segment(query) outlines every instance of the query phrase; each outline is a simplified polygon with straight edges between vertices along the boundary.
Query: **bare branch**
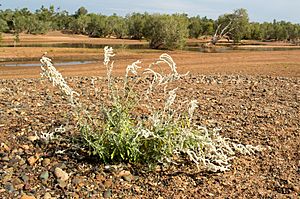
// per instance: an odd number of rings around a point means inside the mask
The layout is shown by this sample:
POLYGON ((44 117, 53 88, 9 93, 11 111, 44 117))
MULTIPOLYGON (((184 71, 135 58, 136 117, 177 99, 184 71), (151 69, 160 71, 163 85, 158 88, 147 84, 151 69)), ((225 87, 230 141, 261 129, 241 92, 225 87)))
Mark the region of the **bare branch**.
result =
POLYGON ((221 39, 231 32, 234 28, 235 27, 231 28, 230 27, 232 24, 234 19, 232 18, 231 18, 228 24, 222 29, 220 33, 218 33, 220 29, 223 24, 222 23, 218 25, 217 29, 216 29, 215 33, 210 42, 211 44, 215 45, 218 41, 219 40, 221 39))
POLYGON ((229 28, 229 27, 232 23, 233 20, 231 19, 230 21, 221 32, 220 34, 221 38, 223 34, 226 29, 229 28))
POLYGON ((215 32, 214 37, 216 37, 220 27, 221 27, 222 24, 219 24, 215 32))

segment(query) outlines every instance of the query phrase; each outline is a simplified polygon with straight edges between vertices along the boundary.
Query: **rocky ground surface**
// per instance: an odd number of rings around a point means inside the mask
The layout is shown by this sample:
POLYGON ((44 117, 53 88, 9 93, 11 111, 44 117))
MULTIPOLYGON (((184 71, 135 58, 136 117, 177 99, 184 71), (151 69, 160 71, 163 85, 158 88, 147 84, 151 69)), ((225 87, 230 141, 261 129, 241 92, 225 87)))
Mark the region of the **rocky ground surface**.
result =
MULTIPOLYGON (((182 100, 194 98, 198 100, 200 105, 195 116, 197 122, 210 128, 222 127, 221 134, 225 137, 247 144, 264 146, 264 150, 254 155, 248 156, 239 156, 233 160, 231 170, 223 173, 199 172, 192 166, 180 166, 167 169, 159 167, 152 171, 128 164, 106 165, 99 162, 94 158, 83 156, 79 149, 71 141, 73 136, 77 134, 76 123, 72 116, 72 109, 62 97, 61 93, 46 80, 42 79, 26 79, 0 80, 0 192, 1 198, 20 198, 24 199, 39 198, 143 198, 300 198, 300 79, 295 77, 245 76, 232 75, 208 76, 193 76, 181 80, 178 84, 178 98, 182 100), (53 138, 46 142, 43 138, 45 132, 53 133, 53 138)), ((70 77, 66 79, 73 88, 81 94, 89 102, 88 111, 99 110, 101 102, 94 97, 94 90, 92 86, 92 77, 70 77)), ((104 80, 100 78, 94 78, 97 84, 104 85, 104 80)))

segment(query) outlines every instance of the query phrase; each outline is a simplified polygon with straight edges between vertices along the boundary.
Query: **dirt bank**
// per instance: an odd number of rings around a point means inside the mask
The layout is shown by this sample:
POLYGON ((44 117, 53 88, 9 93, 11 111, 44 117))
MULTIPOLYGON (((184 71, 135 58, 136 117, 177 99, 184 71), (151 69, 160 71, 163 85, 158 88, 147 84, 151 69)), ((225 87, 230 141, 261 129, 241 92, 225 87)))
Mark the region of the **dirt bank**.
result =
MULTIPOLYGON (((155 60, 161 54, 165 52, 169 53, 178 65, 178 70, 182 72, 190 71, 194 74, 225 74, 248 75, 264 75, 288 77, 300 77, 300 50, 284 51, 262 51, 256 52, 240 51, 225 53, 205 53, 181 51, 163 51, 141 50, 116 50, 117 55, 115 58, 115 73, 119 75, 123 74, 125 66, 139 59, 144 63, 148 64, 155 60)), ((24 48, 4 48, 0 49, 1 53, 0 58, 22 58, 26 59, 30 58, 38 61, 43 52, 48 52, 48 56, 52 58, 54 63, 62 59, 75 60, 98 60, 98 63, 68 66, 62 66, 58 67, 64 76, 92 76, 105 74, 105 69, 102 64, 102 59, 103 49, 79 49, 57 48, 45 48, 37 47, 32 49, 24 48)), ((0 79, 25 78, 35 78, 39 77, 39 67, 0 67, 0 79)))

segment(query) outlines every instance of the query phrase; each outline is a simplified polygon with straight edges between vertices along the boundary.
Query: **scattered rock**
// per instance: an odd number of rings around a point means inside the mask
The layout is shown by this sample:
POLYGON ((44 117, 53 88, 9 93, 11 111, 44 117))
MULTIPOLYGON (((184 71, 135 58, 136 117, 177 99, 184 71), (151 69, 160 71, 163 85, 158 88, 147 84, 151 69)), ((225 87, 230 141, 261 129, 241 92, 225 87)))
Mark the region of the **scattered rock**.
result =
POLYGON ((56 177, 58 179, 62 181, 66 181, 70 178, 69 177, 68 173, 67 173, 60 168, 58 167, 56 167, 54 173, 54 174, 56 177))
POLYGON ((5 151, 9 152, 10 150, 10 149, 5 143, 1 143, 1 148, 5 150, 3 151, 5 151))
POLYGON ((13 174, 9 171, 5 171, 7 172, 1 180, 2 180, 2 183, 5 183, 11 181, 12 175, 13 174))
POLYGON ((7 183, 6 185, 5 183, 5 187, 6 191, 10 192, 14 192, 15 191, 14 187, 11 183, 7 183))
POLYGON ((21 148, 25 150, 29 150, 30 148, 30 146, 28 145, 22 145, 21 148))
POLYGON ((19 161, 19 165, 24 165, 26 162, 22 157, 19 161))
MULTIPOLYGON (((150 198, 168 198, 173 193, 179 197, 196 198, 201 198, 217 196, 221 197, 237 198, 239 193, 251 194, 254 198, 271 197, 275 198, 286 197, 296 197, 299 192, 298 177, 300 173, 299 164, 295 159, 297 159, 299 112, 300 95, 298 95, 300 81, 298 77, 293 79, 287 78, 276 80, 272 78, 251 77, 248 81, 243 77, 230 76, 222 78, 222 86, 217 79, 217 86, 212 86, 213 82, 205 77, 203 81, 199 78, 198 85, 193 82, 186 81, 191 88, 189 92, 179 91, 178 99, 187 99, 192 93, 202 106, 195 113, 195 120, 197 124, 215 127, 217 125, 224 129, 219 134, 246 144, 262 145, 269 149, 254 156, 249 156, 235 159, 232 171, 217 174, 195 173, 193 169, 186 165, 180 166, 178 175, 175 165, 173 174, 173 167, 168 170, 158 167, 152 172, 142 171, 130 172, 132 167, 126 164, 106 166, 102 164, 96 165, 90 162, 90 158, 82 157, 81 161, 75 161, 66 153, 55 153, 69 148, 65 139, 49 143, 39 142, 39 137, 33 136, 33 144, 26 136, 28 132, 50 131, 58 122, 62 124, 72 123, 74 129, 76 122, 63 114, 70 113, 68 106, 61 105, 60 95, 53 95, 53 101, 45 101, 46 92, 42 84, 37 86, 37 96, 33 93, 26 99, 19 99, 26 103, 15 105, 15 93, 21 92, 13 82, 9 86, 0 79, 0 86, 12 88, 11 96, 7 95, 2 98, 0 105, 0 124, 5 123, 4 129, 1 126, 1 140, 5 140, 8 148, 2 145, 0 149, 0 198, 20 198, 22 193, 31 194, 37 198, 63 197, 78 198, 100 198, 104 196, 108 198, 117 195, 121 198, 131 198, 135 197, 150 198), (7 109, 12 109, 17 106, 24 106, 24 112, 33 113, 20 118, 12 113, 6 114, 7 109), (44 160, 39 159, 30 167, 27 158, 39 151, 43 151, 44 160), (68 174, 69 179, 64 181, 53 175, 56 166, 68 174), (279 178, 287 178, 291 180, 291 185, 282 183, 275 186, 272 180, 279 178), (256 78, 265 80, 256 85, 255 91, 251 91, 250 86, 255 83, 256 78), (274 92, 271 96, 261 95, 265 86, 267 91, 274 92), (43 109, 36 109, 36 102, 43 104, 43 109), (48 180, 44 181, 47 177, 42 177, 44 171, 48 171, 48 180), (193 176, 182 174, 181 172, 193 173, 193 176), (26 132, 21 136, 15 136, 19 132, 26 132), (68 122, 62 122, 61 117, 65 117, 68 122), (14 180, 19 176, 21 183, 14 180), (289 86, 285 86, 290 82, 295 82, 289 86), (134 175, 140 175, 137 180, 134 175), (39 93, 45 94, 41 97, 39 93), (207 195, 210 191, 213 194, 207 195)), ((80 157, 86 150, 78 151, 80 157)), ((19 88, 28 89, 22 85, 19 88)), ((83 84, 81 89, 85 89, 83 84)))
POLYGON ((28 136, 27 139, 32 142, 33 142, 39 139, 39 137, 37 136, 28 136))
POLYGON ((124 170, 120 172, 118 176, 124 179, 125 181, 130 182, 134 179, 132 178, 134 178, 130 172, 131 171, 126 171, 124 170))
POLYGON ((30 178, 26 175, 24 173, 21 177, 21 179, 22 179, 24 183, 28 183, 29 179, 30 178))
POLYGON ((42 166, 47 167, 51 162, 52 161, 48 158, 44 158, 46 159, 43 159, 42 164, 42 166))
POLYGON ((131 175, 127 175, 122 177, 125 181, 130 182, 132 181, 132 176, 131 175))
POLYGON ((103 197, 106 198, 110 198, 112 194, 112 190, 110 189, 108 189, 104 192, 103 197))
POLYGON ((129 172, 131 171, 126 171, 124 170, 120 172, 118 176, 124 179, 125 181, 130 182, 132 181, 133 177, 131 173, 129 172))
POLYGON ((44 194, 43 199, 52 199, 52 197, 50 193, 45 193, 45 196, 44 194))
POLYGON ((15 178, 12 182, 12 183, 14 186, 16 190, 22 189, 24 186, 23 182, 18 178, 15 178))
POLYGON ((32 166, 37 162, 38 158, 39 157, 34 156, 32 156, 28 158, 27 161, 30 166, 32 166))
POLYGON ((69 184, 67 182, 62 180, 58 180, 57 182, 58 182, 59 187, 63 189, 64 188, 69 184))
POLYGON ((82 183, 82 179, 78 177, 74 177, 76 178, 73 178, 72 183, 74 185, 78 185, 82 183))
POLYGON ((39 177, 40 179, 41 180, 46 181, 49 177, 49 172, 47 171, 45 171, 41 173, 39 177))
POLYGON ((33 196, 24 194, 25 195, 22 195, 20 199, 37 199, 33 196))
POLYGON ((104 183, 105 188, 110 188, 111 187, 113 182, 112 183, 112 179, 107 179, 104 183))
POLYGON ((11 161, 10 160, 8 156, 6 156, 2 158, 2 161, 7 162, 11 161))

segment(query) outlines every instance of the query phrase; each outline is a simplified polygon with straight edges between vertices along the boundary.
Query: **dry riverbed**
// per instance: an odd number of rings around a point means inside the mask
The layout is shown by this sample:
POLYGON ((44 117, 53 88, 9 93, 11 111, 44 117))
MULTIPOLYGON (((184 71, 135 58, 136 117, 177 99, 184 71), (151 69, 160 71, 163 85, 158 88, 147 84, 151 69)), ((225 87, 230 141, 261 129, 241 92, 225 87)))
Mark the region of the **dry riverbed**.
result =
MULTIPOLYGON (((63 98, 61 93, 46 80, 39 77, 40 67, 0 67, 0 192, 1 198, 69 198, 193 198, 300 198, 300 192, 300 50, 252 52, 241 51, 226 53, 204 53, 180 51, 167 52, 174 58, 180 72, 190 71, 191 75, 178 81, 178 100, 197 99, 200 105, 195 114, 195 122, 211 128, 221 127, 221 135, 244 144, 259 145, 265 149, 251 156, 239 156, 232 160, 231 170, 223 173, 200 172, 192 165, 179 165, 167 169, 161 166, 151 171, 129 164, 108 165, 98 162, 96 158, 89 157, 80 149, 70 142, 78 133, 71 108, 63 98), (47 142, 38 138, 44 132, 54 132, 55 138, 47 142), (60 127, 64 127, 66 132, 54 130, 60 127)), ((0 48, 0 59, 25 57, 24 58, 38 59, 46 50, 54 62, 63 58, 87 58, 96 60, 97 63, 58 67, 72 88, 79 92, 89 111, 99 111, 102 102, 95 95, 92 82, 104 90, 106 83, 104 78, 106 71, 102 63, 102 49, 92 49, 30 48, 15 47, 17 48, 0 48)), ((115 75, 122 76, 127 65, 138 59, 148 64, 155 60, 164 51, 118 49, 115 58, 115 75)))

